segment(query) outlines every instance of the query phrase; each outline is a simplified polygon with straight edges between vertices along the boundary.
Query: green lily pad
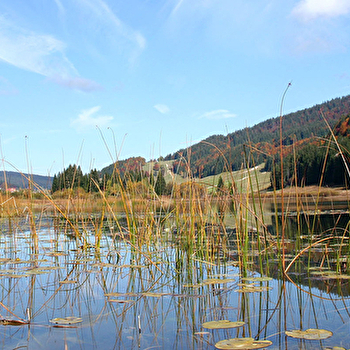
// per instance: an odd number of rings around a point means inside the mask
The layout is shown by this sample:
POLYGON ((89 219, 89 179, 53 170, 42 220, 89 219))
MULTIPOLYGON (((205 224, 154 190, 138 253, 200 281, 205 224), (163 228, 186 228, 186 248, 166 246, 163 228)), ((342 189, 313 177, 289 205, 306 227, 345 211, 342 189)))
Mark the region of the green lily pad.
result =
POLYGON ((209 329, 219 329, 234 328, 243 326, 246 323, 238 321, 234 322, 227 320, 220 320, 218 321, 212 321, 206 322, 202 324, 202 327, 209 329))
POLYGON ((271 343, 273 342, 266 340, 255 340, 252 338, 231 338, 233 339, 228 339, 220 341, 214 345, 217 349, 230 350, 235 350, 242 349, 249 350, 265 348, 273 344, 271 343))
POLYGON ((339 274, 333 273, 329 273, 331 274, 324 274, 322 277, 325 279, 350 279, 350 275, 339 274))
POLYGON ((67 316, 69 317, 61 318, 55 318, 50 320, 51 324, 52 323, 63 325, 81 323, 83 321, 82 318, 71 316, 67 316))
POLYGON ((26 277, 25 275, 13 274, 1 274, 1 276, 12 278, 19 278, 26 277))
POLYGON ((209 278, 211 279, 207 279, 202 282, 204 285, 215 284, 221 284, 235 282, 235 279, 228 279, 230 278, 223 279, 213 278, 209 278))
POLYGON ((240 289, 236 290, 236 292, 244 293, 248 293, 263 292, 273 289, 271 287, 261 286, 251 286, 247 285, 245 286, 244 286, 240 289))
POLYGON ((63 280, 58 282, 60 283, 58 284, 74 284, 79 283, 75 280, 63 280))
POLYGON ((150 297, 154 297, 159 298, 166 295, 169 295, 169 293, 155 292, 146 292, 142 293, 142 296, 150 297))
POLYGON ((308 329, 304 331, 300 330, 298 330, 286 331, 285 333, 286 335, 291 337, 300 339, 317 340, 326 339, 332 336, 333 334, 332 332, 327 330, 321 329, 308 329))
POLYGON ((40 268, 32 268, 34 269, 27 270, 25 271, 25 275, 31 275, 44 274, 51 273, 48 271, 46 271, 40 268))
POLYGON ((243 282, 244 281, 261 282, 270 281, 274 279, 270 277, 245 277, 247 278, 242 278, 243 282))

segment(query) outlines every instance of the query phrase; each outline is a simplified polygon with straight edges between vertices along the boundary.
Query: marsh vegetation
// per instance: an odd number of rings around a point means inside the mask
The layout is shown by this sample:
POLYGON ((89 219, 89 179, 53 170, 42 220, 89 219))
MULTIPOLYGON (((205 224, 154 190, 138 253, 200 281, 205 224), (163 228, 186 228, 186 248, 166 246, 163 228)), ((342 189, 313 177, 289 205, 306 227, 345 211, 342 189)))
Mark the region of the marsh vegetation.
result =
POLYGON ((27 193, 25 198, 16 198, 5 194, 2 199, 0 280, 1 286, 1 348, 6 349, 139 349, 218 349, 255 348, 268 347, 272 349, 330 349, 336 346, 349 348, 350 311, 348 206, 343 193, 315 187, 308 191, 297 188, 286 190, 282 199, 280 193, 258 191, 252 180, 257 169, 245 170, 245 191, 223 187, 215 193, 204 190, 189 178, 185 185, 174 187, 170 196, 161 197, 154 192, 142 196, 130 185, 117 195, 106 196, 103 191, 87 194, 76 189, 54 197, 43 192, 38 199, 27 193), (281 212, 281 200, 286 204, 281 212), (344 200, 337 206, 340 197, 344 200))
MULTIPOLYGON (((19 195, 1 194, 0 282, 1 286, 0 313, 0 348, 5 349, 223 349, 350 349, 350 306, 349 207, 347 188, 330 189, 321 186, 326 167, 321 170, 319 186, 306 187, 298 180, 297 159, 288 164, 288 185, 276 177, 284 178, 285 146, 281 143, 278 164, 267 173, 263 164, 256 165, 253 153, 246 154, 248 167, 235 172, 226 165, 226 172, 202 179, 192 177, 189 159, 180 159, 187 168, 186 173, 178 177, 152 165, 153 173, 146 175, 145 169, 128 173, 115 162, 110 178, 99 178, 94 171, 84 178, 83 189, 79 180, 79 167, 71 166, 55 179, 55 193, 48 193, 27 176, 30 188, 19 195), (171 187, 166 180, 166 176, 171 177, 171 187)), ((328 146, 337 149, 344 164, 345 184, 349 175, 346 155, 332 133, 328 146)))

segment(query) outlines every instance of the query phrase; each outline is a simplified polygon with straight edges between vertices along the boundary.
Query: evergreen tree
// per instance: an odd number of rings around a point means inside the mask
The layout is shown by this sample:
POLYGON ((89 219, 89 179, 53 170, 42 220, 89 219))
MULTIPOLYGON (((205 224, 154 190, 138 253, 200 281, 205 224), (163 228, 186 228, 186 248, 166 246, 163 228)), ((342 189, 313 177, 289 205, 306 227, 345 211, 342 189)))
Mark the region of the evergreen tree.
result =
POLYGON ((165 194, 166 190, 166 182, 163 175, 163 172, 160 170, 158 173, 158 174, 154 189, 157 195, 160 195, 165 194))
POLYGON ((100 185, 99 180, 99 175, 96 169, 94 169, 90 171, 89 178, 89 186, 88 191, 91 192, 98 192, 99 190, 100 185))
POLYGON ((224 182, 220 174, 218 181, 217 188, 217 193, 220 194, 223 192, 224 188, 224 182))

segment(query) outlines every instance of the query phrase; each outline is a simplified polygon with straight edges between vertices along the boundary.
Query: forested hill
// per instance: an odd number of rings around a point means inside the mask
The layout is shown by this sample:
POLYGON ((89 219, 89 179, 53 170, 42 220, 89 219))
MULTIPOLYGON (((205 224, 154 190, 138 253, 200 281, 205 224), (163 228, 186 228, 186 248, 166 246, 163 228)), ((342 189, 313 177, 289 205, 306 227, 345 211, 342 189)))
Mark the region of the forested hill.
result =
MULTIPOLYGON (((250 145, 262 152, 254 152, 254 162, 259 163, 264 162, 269 155, 275 153, 280 143, 280 117, 269 119, 254 126, 231 133, 226 136, 222 135, 214 135, 186 149, 182 149, 175 153, 165 157, 165 160, 176 160, 174 163, 174 172, 185 172, 187 166, 186 162, 189 162, 193 175, 203 177, 220 173, 227 170, 239 170, 246 161, 249 157, 250 145)), ((289 145, 294 142, 309 138, 313 136, 323 136, 327 135, 329 131, 323 119, 322 113, 332 128, 334 127, 341 117, 350 114, 350 95, 340 98, 336 98, 315 106, 283 116, 282 132, 284 145, 289 145)))
MULTIPOLYGON (((36 184, 42 188, 47 189, 51 189, 52 181, 52 177, 47 176, 22 174, 17 172, 9 171, 0 171, 0 189, 3 190, 7 187, 8 188, 14 188, 19 189, 28 188, 28 182, 27 178, 29 178, 36 184)), ((36 190, 35 186, 33 186, 33 190, 36 190)))

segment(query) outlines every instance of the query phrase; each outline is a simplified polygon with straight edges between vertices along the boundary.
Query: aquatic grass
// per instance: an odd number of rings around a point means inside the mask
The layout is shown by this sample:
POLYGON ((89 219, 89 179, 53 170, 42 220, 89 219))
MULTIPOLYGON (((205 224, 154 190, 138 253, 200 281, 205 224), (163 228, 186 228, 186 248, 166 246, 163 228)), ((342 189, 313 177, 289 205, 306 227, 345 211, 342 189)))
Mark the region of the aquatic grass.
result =
MULTIPOLYGON (((292 273, 302 271, 303 257, 317 247, 324 247, 320 254, 326 259, 336 256, 338 267, 345 251, 342 244, 348 240, 348 229, 322 232, 330 237, 309 236, 304 247, 301 223, 303 217, 316 232, 316 225, 310 225, 318 213, 305 206, 296 181, 295 193, 297 212, 297 244, 290 243, 289 223, 290 205, 287 191, 273 193, 276 213, 278 200, 287 201, 278 217, 285 217, 284 223, 277 222, 276 236, 268 231, 263 206, 263 194, 260 189, 253 154, 247 155, 247 164, 253 163, 253 168, 246 168, 247 182, 240 182, 240 192, 231 170, 231 187, 217 193, 207 191, 191 176, 189 162, 187 178, 180 184, 174 184, 170 195, 166 197, 157 195, 153 186, 138 186, 119 178, 119 196, 111 197, 95 183, 99 191, 96 195, 68 192, 69 201, 56 199, 49 195, 45 199, 53 208, 56 218, 55 234, 50 246, 52 255, 40 249, 42 244, 38 235, 38 244, 30 247, 30 254, 40 254, 65 268, 51 273, 45 283, 42 275, 34 275, 31 279, 32 286, 26 303, 24 290, 20 307, 10 298, 8 308, 15 314, 25 315, 22 305, 30 305, 32 322, 42 322, 43 313, 48 315, 47 319, 70 317, 67 313, 81 311, 84 303, 89 314, 91 327, 96 323, 103 325, 104 319, 112 319, 118 338, 114 346, 124 348, 128 340, 124 333, 132 334, 131 347, 145 347, 146 335, 154 334, 153 342, 146 346, 152 346, 168 334, 165 324, 175 328, 175 345, 196 348, 200 339, 193 336, 193 330, 212 317, 233 316, 246 324, 237 336, 270 337, 277 321, 280 333, 287 328, 289 307, 296 300, 299 313, 299 322, 303 323, 303 307, 307 301, 313 323, 319 322, 315 310, 319 306, 309 283, 309 291, 304 295, 301 277, 293 278, 292 273), (261 279, 255 281, 260 285, 238 288, 238 281, 213 276, 231 271, 230 262, 237 264, 240 277, 250 276, 255 271, 260 275, 277 273, 274 277, 281 278, 281 274, 270 259, 273 253, 279 254, 277 264, 282 267, 287 279, 274 282, 266 286, 261 279), (35 290, 36 278, 47 293, 42 304, 33 302, 39 298, 35 290), (97 289, 102 290, 106 299, 103 308, 96 310, 93 300, 100 298, 97 289), (298 287, 298 299, 290 295, 286 284, 289 280, 298 287), (105 295, 119 292, 129 296, 128 300, 114 296, 120 302, 114 302, 105 295), (229 205, 232 209, 234 228, 228 229, 227 223, 229 205), (330 243, 335 241, 342 245, 333 253, 330 243), (269 317, 270 303, 274 304, 273 313, 277 318, 269 317), (271 299, 276 284, 281 290, 271 299), (238 252, 233 257, 228 254, 233 247, 238 252), (53 310, 63 309, 62 315, 55 315, 53 310), (290 252, 294 253, 289 264, 287 259, 290 252), (140 320, 139 315, 145 315, 145 319, 140 320), (99 315, 95 318, 91 315, 95 312, 99 315)), ((216 341, 225 339, 215 333, 206 344, 214 345, 216 341)), ((37 233, 42 226, 39 220, 34 220, 37 233)), ((15 289, 7 289, 8 295, 15 296, 15 289)), ((342 293, 341 284, 337 280, 338 294, 342 293)), ((321 190, 320 186, 315 205, 319 203, 321 190)), ((34 209, 34 197, 28 197, 34 209)), ((77 314, 73 317, 82 318, 84 324, 84 315, 77 314)), ((280 340, 282 349, 285 340, 280 340)), ((16 283, 22 283, 20 278, 16 283)))

